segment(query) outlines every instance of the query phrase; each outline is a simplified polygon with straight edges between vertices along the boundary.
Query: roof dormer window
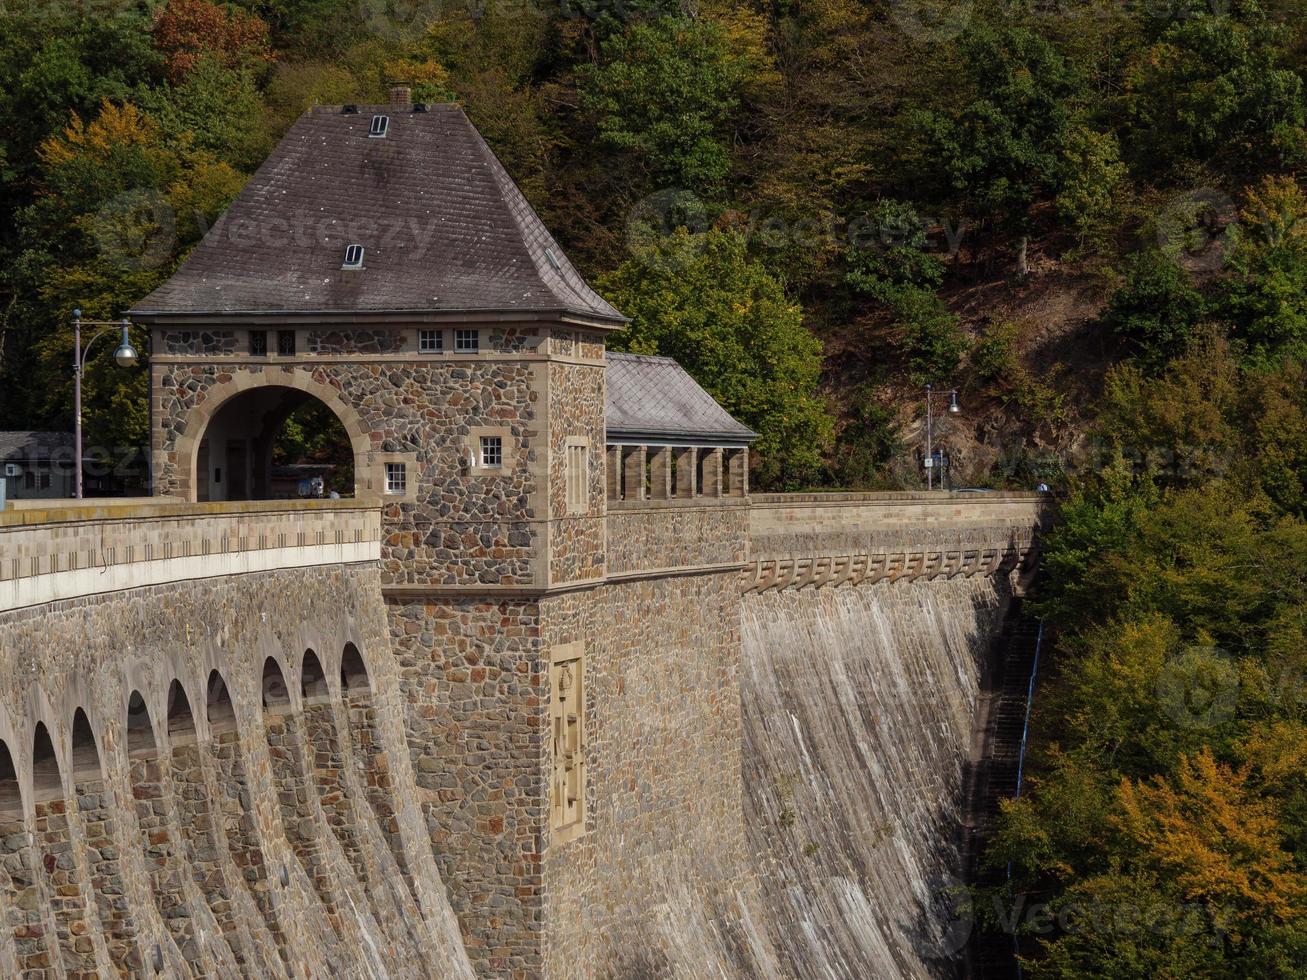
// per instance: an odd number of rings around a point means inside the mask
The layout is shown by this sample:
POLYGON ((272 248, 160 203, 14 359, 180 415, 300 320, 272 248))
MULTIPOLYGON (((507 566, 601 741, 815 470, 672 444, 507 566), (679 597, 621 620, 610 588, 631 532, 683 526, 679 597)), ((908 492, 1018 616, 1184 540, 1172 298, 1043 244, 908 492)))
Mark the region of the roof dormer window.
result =
POLYGON ((389 121, 389 117, 385 115, 373 115, 368 134, 370 138, 386 138, 388 133, 389 121))
POLYGON ((344 261, 342 268, 345 270, 360 270, 364 268, 364 246, 356 244, 350 244, 346 249, 344 261))

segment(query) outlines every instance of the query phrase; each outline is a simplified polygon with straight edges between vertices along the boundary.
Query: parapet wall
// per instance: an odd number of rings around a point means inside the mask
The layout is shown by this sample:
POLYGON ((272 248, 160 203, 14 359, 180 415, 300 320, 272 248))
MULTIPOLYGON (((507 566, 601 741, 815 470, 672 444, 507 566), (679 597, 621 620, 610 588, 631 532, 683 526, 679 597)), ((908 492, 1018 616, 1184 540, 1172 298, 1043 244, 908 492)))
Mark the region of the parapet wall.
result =
POLYGON ((376 503, 353 500, 192 504, 173 501, 131 501, 0 511, 0 612, 45 603, 190 580, 281 569, 376 561, 380 553, 380 521, 376 503))
POLYGON ((916 579, 944 578, 1010 571, 1030 559, 1038 533, 1051 512, 1051 497, 1036 493, 940 493, 781 494, 754 496, 749 513, 749 562, 743 578, 745 591, 916 579))

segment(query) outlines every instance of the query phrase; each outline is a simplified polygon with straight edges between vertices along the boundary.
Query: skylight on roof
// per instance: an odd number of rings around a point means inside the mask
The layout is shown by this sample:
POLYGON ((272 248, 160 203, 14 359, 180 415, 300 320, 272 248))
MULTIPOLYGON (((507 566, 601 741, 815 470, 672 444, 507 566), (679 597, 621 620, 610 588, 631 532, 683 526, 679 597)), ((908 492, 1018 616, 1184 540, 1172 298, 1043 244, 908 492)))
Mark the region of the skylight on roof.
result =
POLYGON ((342 268, 346 270, 358 270, 363 269, 364 255, 364 246, 356 244, 350 244, 346 249, 344 262, 342 268))
POLYGON ((371 122, 368 134, 370 138, 384 138, 388 135, 389 117, 385 115, 374 115, 371 122))
POLYGON ((562 270, 561 265, 557 256, 552 249, 546 247, 545 255, 551 267, 557 272, 561 274, 562 270))

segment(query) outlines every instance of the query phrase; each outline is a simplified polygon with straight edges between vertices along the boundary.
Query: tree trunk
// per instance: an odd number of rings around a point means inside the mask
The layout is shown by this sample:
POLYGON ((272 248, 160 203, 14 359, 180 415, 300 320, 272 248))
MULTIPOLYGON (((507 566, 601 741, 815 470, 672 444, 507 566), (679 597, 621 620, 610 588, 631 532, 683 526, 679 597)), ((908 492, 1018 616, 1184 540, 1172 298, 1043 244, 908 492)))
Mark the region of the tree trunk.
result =
POLYGON ((1028 251, 1029 235, 1021 235, 1019 242, 1016 267, 1017 273, 1020 278, 1024 278, 1028 276, 1029 272, 1028 257, 1028 251))

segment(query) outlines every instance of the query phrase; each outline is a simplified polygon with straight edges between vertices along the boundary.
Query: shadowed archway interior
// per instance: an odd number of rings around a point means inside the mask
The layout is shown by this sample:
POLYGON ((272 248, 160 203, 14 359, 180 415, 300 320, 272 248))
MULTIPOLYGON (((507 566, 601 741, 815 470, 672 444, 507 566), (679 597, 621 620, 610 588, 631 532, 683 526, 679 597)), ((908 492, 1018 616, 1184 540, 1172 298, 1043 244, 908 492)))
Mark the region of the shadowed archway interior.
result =
POLYGON ((201 501, 264 500, 328 495, 333 491, 347 497, 356 494, 356 477, 362 466, 344 426, 328 404, 297 388, 269 385, 236 394, 217 411, 204 430, 196 456, 197 499, 201 501))

